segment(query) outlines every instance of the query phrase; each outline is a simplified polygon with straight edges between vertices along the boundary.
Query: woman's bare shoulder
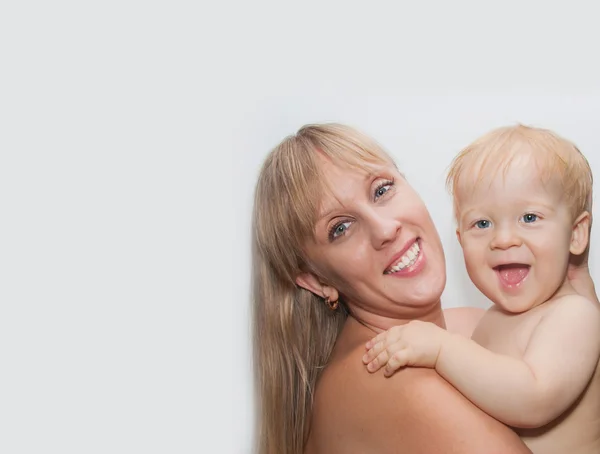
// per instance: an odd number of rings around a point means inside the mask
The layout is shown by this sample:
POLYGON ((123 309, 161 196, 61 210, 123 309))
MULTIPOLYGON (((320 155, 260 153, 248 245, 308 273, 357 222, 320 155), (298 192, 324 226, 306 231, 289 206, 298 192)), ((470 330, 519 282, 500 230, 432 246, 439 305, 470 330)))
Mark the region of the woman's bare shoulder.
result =
POLYGON ((318 381, 315 393, 309 445, 318 448, 310 451, 316 453, 380 453, 397 452, 399 445, 404 446, 406 452, 419 453, 439 452, 443 448, 450 447, 466 454, 485 451, 485 447, 497 445, 507 453, 528 452, 513 432, 477 408, 433 370, 420 368, 405 368, 387 379, 381 371, 372 374, 367 371, 361 360, 364 353, 364 343, 371 338, 367 335, 365 340, 360 339, 335 353, 318 381))
MULTIPOLYGON (((357 347, 342 357, 336 357, 324 370, 317 384, 314 398, 310 437, 313 445, 320 448, 313 453, 333 453, 340 452, 349 453, 380 452, 374 449, 373 439, 383 426, 389 427, 392 420, 396 434, 409 430, 411 410, 411 406, 421 407, 414 398, 406 398, 412 394, 416 396, 420 392, 418 382, 424 378, 438 376, 434 371, 423 369, 407 369, 388 379, 381 373, 370 374, 361 360, 365 348, 357 347)), ((393 445, 393 437, 385 444, 393 445)))

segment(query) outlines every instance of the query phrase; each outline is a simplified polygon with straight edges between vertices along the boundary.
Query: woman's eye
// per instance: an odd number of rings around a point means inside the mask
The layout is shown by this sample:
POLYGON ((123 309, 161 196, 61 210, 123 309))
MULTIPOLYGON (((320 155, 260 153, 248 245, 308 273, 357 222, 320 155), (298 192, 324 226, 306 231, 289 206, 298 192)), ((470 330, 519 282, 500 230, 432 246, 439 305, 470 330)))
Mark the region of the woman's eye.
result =
POLYGON ((538 218, 538 216, 534 214, 530 213, 526 213, 528 214, 523 215, 522 220, 523 218, 523 222, 527 223, 531 223, 535 222, 538 218))
POLYGON ((345 234, 351 223, 352 222, 345 222, 334 225, 332 228, 329 235, 331 239, 335 239, 345 234))
POLYGON ((490 224, 491 225, 490 221, 486 220, 479 220, 474 224, 476 228, 483 229, 489 228, 490 224))
POLYGON ((375 190, 375 197, 376 199, 382 196, 387 192, 389 191, 392 185, 391 183, 387 183, 379 187, 375 190))

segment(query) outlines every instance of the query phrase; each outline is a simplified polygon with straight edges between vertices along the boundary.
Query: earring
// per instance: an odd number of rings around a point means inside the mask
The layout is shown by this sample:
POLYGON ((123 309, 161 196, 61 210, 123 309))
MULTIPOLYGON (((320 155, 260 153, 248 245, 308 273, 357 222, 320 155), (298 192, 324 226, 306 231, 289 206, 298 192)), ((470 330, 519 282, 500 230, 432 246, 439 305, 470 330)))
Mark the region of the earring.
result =
POLYGON ((331 301, 329 296, 327 296, 324 301, 325 301, 326 306, 331 310, 334 311, 336 310, 339 304, 339 302, 338 300, 334 301, 331 301))

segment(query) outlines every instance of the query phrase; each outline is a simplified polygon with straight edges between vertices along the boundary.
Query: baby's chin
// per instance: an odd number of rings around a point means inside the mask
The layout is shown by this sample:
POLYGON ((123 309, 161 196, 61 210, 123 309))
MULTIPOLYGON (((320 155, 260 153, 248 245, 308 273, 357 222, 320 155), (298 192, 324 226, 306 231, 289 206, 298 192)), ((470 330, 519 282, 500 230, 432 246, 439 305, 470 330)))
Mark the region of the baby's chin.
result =
POLYGON ((507 295, 497 291, 489 292, 482 291, 483 294, 497 307, 508 313, 517 314, 525 312, 537 306, 542 299, 540 298, 531 298, 531 295, 527 296, 526 294, 522 295, 507 295))

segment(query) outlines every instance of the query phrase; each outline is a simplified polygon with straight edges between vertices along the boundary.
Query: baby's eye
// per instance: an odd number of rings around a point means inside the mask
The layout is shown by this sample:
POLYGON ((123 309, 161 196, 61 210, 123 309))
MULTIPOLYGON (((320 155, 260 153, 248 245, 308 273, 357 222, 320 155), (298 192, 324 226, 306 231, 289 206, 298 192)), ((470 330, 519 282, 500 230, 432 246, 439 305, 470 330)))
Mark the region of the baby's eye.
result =
POLYGON ((523 222, 527 223, 531 223, 535 222, 538 218, 538 217, 536 214, 528 213, 524 215, 523 214, 522 220, 523 218, 523 222))
POLYGON ((474 226, 480 229, 485 229, 490 227, 491 223, 490 221, 483 219, 485 220, 481 220, 477 221, 474 225, 476 225, 474 226))

